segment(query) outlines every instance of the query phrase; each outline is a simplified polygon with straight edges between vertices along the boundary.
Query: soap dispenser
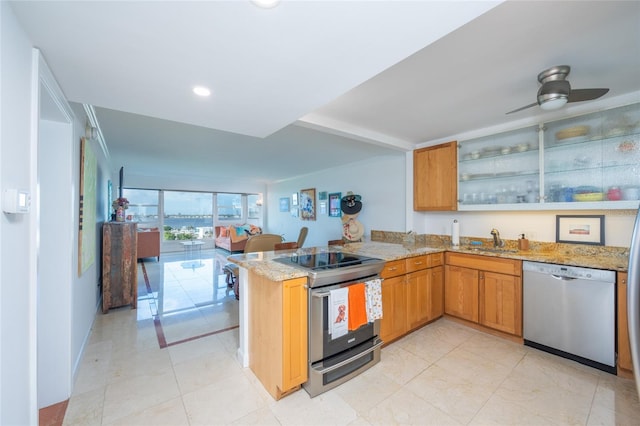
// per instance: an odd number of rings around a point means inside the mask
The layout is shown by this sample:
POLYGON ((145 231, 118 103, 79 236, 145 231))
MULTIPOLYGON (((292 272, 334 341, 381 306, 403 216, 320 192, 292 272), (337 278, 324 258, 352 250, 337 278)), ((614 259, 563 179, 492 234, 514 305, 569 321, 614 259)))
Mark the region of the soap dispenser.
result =
POLYGON ((518 241, 519 250, 521 251, 525 251, 529 250, 529 240, 525 238, 525 234, 520 234, 520 238, 518 241))

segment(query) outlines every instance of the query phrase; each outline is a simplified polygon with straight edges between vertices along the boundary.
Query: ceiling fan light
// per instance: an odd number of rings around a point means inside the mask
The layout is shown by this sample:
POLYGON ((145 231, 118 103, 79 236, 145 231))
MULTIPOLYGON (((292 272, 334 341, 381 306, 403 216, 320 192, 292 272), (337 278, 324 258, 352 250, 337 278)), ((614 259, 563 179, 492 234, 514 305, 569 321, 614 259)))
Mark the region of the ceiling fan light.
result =
POLYGON ((540 107, 544 110, 554 110, 558 109, 562 107, 566 104, 568 100, 568 96, 564 95, 559 95, 550 97, 540 100, 540 107))

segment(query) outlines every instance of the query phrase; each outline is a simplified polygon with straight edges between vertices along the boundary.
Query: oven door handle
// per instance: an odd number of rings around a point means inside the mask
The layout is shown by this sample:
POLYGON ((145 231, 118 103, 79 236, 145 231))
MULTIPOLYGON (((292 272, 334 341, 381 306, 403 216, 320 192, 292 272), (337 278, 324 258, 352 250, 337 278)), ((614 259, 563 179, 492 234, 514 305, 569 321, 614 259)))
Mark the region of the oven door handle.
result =
POLYGON ((325 374, 332 371, 342 367, 374 351, 383 345, 383 341, 377 338, 377 343, 373 346, 365 351, 360 353, 356 356, 342 361, 336 364, 326 368, 320 369, 313 367, 312 368, 316 371, 321 374, 325 374))
POLYGON ((324 298, 329 296, 330 294, 330 292, 312 292, 312 297, 319 298, 324 298))

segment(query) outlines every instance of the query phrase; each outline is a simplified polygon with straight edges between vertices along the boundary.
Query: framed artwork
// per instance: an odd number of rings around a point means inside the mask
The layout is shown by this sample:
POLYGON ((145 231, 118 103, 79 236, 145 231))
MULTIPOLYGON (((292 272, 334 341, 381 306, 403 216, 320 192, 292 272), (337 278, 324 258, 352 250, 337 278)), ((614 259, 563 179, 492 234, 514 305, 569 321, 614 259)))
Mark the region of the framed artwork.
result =
POLYGON ((327 193, 326 191, 322 191, 318 193, 318 200, 322 201, 327 200, 327 193))
POLYGON ((298 206, 298 193, 293 193, 291 198, 292 200, 291 206, 298 206))
POLYGON ((298 207, 292 207, 290 211, 292 217, 298 217, 298 211, 299 211, 298 207))
POLYGON ((326 215, 327 213, 327 201, 319 201, 318 204, 318 214, 321 215, 326 215))
POLYGON ((288 212, 289 210, 289 198, 287 197, 283 197, 279 199, 279 208, 280 212, 288 212))
POLYGON ((310 189, 304 189, 300 191, 300 216, 302 220, 316 220, 316 191, 314 187, 310 189))
POLYGON ((341 217, 341 209, 340 205, 341 199, 341 193, 331 193, 328 195, 329 201, 329 217, 341 217))
POLYGON ((604 215, 556 215, 556 242, 561 243, 585 244, 596 245, 604 245, 605 238, 604 223, 604 215))
POLYGON ((81 138, 81 146, 79 198, 79 217, 78 240, 78 275, 80 276, 94 263, 96 251, 96 234, 95 230, 96 224, 97 185, 97 159, 91 148, 90 143, 85 138, 81 138))

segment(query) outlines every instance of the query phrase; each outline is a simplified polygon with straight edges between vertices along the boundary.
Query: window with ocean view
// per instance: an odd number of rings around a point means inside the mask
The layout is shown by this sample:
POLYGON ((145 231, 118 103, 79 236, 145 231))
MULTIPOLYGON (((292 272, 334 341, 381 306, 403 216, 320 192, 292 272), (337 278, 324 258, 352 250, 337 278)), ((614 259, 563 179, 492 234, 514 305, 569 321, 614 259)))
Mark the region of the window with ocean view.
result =
POLYGON ((242 219, 242 194, 218 193, 217 196, 217 219, 223 221, 234 220, 238 220, 242 219))
POLYGON ((165 240, 188 240, 195 239, 212 238, 213 234, 213 193, 164 191, 164 236, 165 240))
POLYGON ((131 189, 123 188, 123 195, 129 202, 129 208, 126 210, 125 215, 130 216, 130 220, 138 222, 140 227, 149 228, 159 226, 159 190, 149 190, 131 189))

